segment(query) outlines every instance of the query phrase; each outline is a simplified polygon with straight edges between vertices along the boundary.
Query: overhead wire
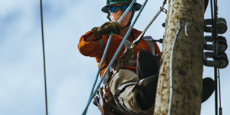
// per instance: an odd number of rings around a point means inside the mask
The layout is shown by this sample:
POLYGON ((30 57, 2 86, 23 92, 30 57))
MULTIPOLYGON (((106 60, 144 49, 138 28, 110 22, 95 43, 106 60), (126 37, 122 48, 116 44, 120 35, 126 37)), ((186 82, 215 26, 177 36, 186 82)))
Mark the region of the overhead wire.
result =
POLYGON ((221 88, 220 83, 221 85, 220 80, 220 74, 219 67, 217 71, 218 73, 218 82, 219 86, 218 84, 219 90, 219 107, 220 105, 219 110, 219 115, 222 115, 222 111, 221 100, 221 88))
POLYGON ((46 111, 46 115, 48 115, 48 107, 47 92, 47 87, 46 83, 47 85, 46 80, 46 69, 45 54, 45 49, 44 40, 44 36, 43 21, 43 15, 42 4, 42 0, 40 0, 40 8, 41 22, 41 26, 42 40, 43 55, 43 61, 44 75, 44 81, 45 95, 45 101, 46 111))
MULTIPOLYGON (((213 50, 214 48, 213 52, 214 50, 214 56, 218 55, 217 54, 216 40, 217 34, 216 26, 217 16, 217 0, 211 0, 211 10, 212 26, 212 31, 213 45, 214 43, 213 48, 214 46, 213 50)), ((215 115, 218 115, 218 84, 217 80, 218 82, 218 77, 217 72, 218 68, 216 67, 214 67, 214 71, 215 87, 215 115)))
MULTIPOLYGON (((216 68, 215 72, 216 70, 216 78, 219 80, 215 82, 217 83, 216 87, 218 87, 216 92, 219 92, 219 95, 217 94, 215 94, 219 96, 219 98, 220 99, 216 101, 218 102, 219 100, 219 112, 218 111, 219 115, 222 115, 222 111, 221 100, 221 89, 220 85, 221 87, 220 83, 221 85, 220 80, 220 73, 219 68, 216 68)), ((218 32, 217 34, 217 29, 216 25, 218 16, 218 5, 217 0, 214 0, 214 17, 215 15, 214 19, 215 19, 214 23, 215 31, 214 32, 216 33, 215 36, 216 34, 215 39, 216 41, 217 40, 218 32)), ((217 47, 218 43, 217 45, 215 40, 216 49, 216 55, 218 55, 218 45, 217 47)), ((218 98, 217 96, 216 98, 218 98)))

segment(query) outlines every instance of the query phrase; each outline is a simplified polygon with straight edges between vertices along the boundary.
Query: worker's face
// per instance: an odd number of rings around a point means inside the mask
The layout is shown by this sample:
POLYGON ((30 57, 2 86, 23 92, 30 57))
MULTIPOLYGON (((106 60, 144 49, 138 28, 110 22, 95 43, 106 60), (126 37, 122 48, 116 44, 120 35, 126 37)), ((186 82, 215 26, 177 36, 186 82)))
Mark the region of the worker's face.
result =
MULTIPOLYGON (((121 8, 119 8, 119 10, 116 12, 110 12, 110 16, 113 22, 114 21, 118 21, 124 12, 121 10, 121 8)), ((129 11, 120 23, 121 28, 122 27, 125 27, 127 25, 131 18, 132 12, 133 11, 129 11)), ((120 3, 119 4, 115 4, 110 6, 109 8, 112 6, 117 6, 128 5, 130 4, 120 3)))

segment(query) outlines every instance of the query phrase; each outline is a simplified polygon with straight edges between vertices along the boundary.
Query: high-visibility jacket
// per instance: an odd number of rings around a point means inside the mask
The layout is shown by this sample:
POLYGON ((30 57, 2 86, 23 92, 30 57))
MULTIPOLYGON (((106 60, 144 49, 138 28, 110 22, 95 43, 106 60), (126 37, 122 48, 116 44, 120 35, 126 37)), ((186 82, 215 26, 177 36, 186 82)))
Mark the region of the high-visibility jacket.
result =
MULTIPOLYGON (((91 57, 95 57, 97 62, 98 62, 98 67, 100 64, 100 62, 102 58, 105 47, 109 38, 109 34, 107 35, 103 35, 102 39, 94 41, 85 41, 86 36, 87 36, 92 33, 92 31, 88 31, 88 32, 81 36, 78 46, 79 51, 82 55, 91 57)), ((102 78, 102 76, 103 74, 110 62, 114 55, 116 51, 123 39, 120 35, 113 34, 105 59, 101 68, 100 74, 102 78)), ((153 50, 155 51, 152 51, 146 40, 142 39, 141 39, 138 44, 138 45, 134 47, 133 52, 134 50, 134 57, 136 60, 137 55, 140 50, 147 50, 155 53, 154 55, 160 54, 161 53, 157 44, 155 43, 157 42, 152 42, 154 47, 153 50)), ((124 45, 123 46, 118 54, 114 62, 115 65, 117 63, 119 58, 123 53, 125 51, 125 47, 128 47, 124 45)), ((134 39, 137 39, 138 37, 141 33, 142 32, 135 29, 132 29, 131 34, 133 35, 134 39)), ((133 69, 131 70, 136 70, 136 66, 122 66, 122 68, 133 69)), ((134 41, 130 39, 127 39, 127 43, 128 42, 132 43, 134 41)), ((158 59, 157 61, 159 61, 158 59)))

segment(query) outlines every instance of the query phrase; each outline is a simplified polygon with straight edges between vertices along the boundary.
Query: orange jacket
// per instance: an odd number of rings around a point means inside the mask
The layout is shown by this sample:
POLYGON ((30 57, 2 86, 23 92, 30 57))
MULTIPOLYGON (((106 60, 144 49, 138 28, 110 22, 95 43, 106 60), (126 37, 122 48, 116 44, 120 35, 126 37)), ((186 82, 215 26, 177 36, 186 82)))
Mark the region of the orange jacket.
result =
MULTIPOLYGON (((103 35, 103 37, 102 39, 104 43, 103 51, 101 51, 100 47, 99 40, 95 41, 85 41, 85 37, 93 32, 91 31, 89 31, 83 35, 82 36, 79 41, 78 48, 80 53, 85 56, 96 57, 96 61, 98 62, 98 67, 100 64, 101 58, 102 58, 105 47, 109 38, 109 35, 103 35)), ((109 64, 112 58, 123 39, 123 38, 118 35, 114 34, 113 34, 105 59, 100 72, 101 77, 109 64)), ((136 46, 133 48, 135 60, 138 52, 143 49, 151 52, 151 50, 145 40, 141 39, 137 46, 136 46)), ((131 33, 135 40, 141 33, 141 32, 135 29, 132 29, 131 33)), ((118 63, 117 62, 119 58, 123 53, 125 51, 125 47, 123 46, 118 54, 118 55, 115 60, 114 63, 118 63)), ((158 45, 157 46, 156 42, 153 42, 155 49, 155 54, 160 54, 160 51, 158 45)), ((126 68, 134 70, 136 70, 136 67, 132 66, 124 66, 121 68, 126 68)), ((126 40, 129 40, 132 44, 133 40, 129 39, 126 40)))

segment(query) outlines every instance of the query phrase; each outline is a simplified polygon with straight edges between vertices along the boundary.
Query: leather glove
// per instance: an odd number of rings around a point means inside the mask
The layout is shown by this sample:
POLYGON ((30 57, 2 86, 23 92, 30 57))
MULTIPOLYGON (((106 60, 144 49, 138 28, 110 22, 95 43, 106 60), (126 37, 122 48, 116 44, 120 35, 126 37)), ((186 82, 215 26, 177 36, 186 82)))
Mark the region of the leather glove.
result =
POLYGON ((108 87, 107 85, 106 87, 99 91, 100 99, 99 100, 98 109, 100 110, 102 115, 110 115, 109 112, 110 114, 110 110, 112 103, 112 101, 113 97, 111 92, 109 88, 108 87), (104 99, 105 98, 107 99, 104 99))
POLYGON ((118 22, 105 22, 102 26, 98 27, 94 27, 92 30, 92 32, 95 34, 95 38, 98 39, 102 38, 103 35, 110 34, 112 32, 114 32, 114 34, 120 34, 121 27, 120 26, 118 22))

